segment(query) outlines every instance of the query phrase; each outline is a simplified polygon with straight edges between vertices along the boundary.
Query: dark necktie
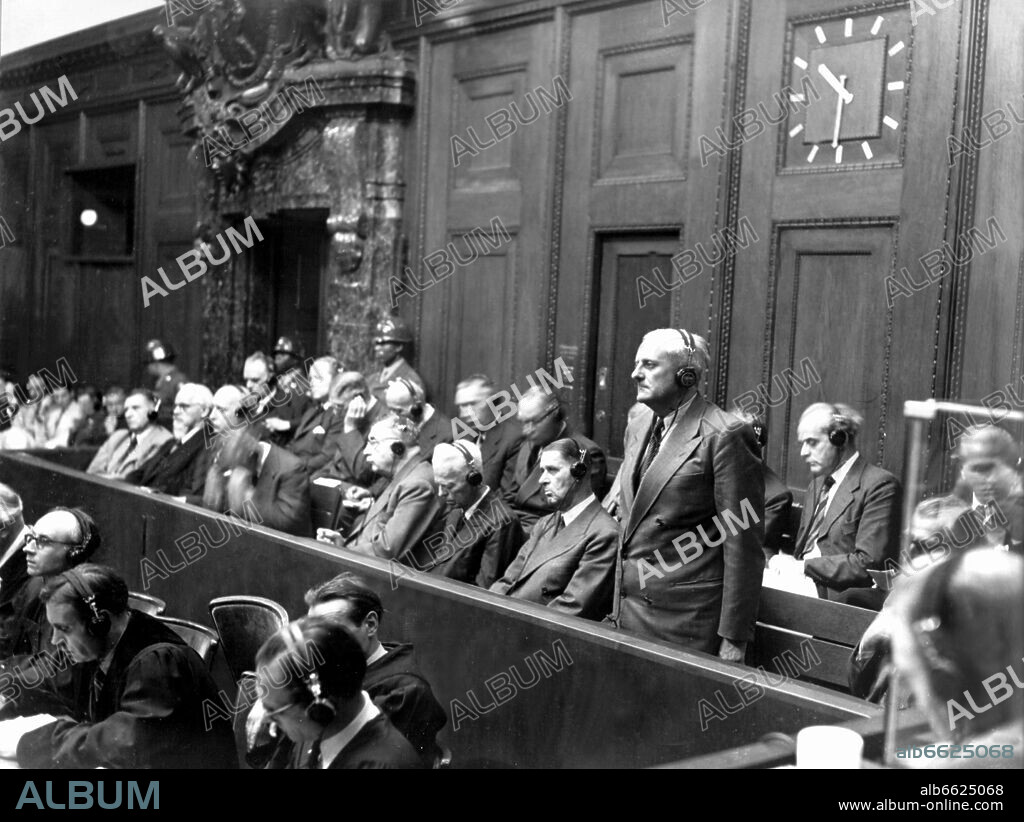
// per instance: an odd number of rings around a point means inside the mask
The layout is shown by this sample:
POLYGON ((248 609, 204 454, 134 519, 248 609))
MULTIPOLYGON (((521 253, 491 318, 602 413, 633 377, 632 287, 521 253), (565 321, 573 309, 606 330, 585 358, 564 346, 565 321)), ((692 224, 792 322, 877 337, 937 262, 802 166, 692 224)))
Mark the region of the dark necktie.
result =
POLYGON ((98 665, 90 682, 89 707, 90 719, 95 722, 99 720, 98 711, 100 697, 107 677, 106 673, 98 665))
POLYGON ((534 468, 537 464, 541 447, 539 446, 535 446, 530 450, 527 462, 528 473, 533 471, 534 468))
POLYGON ((124 453, 123 459, 125 459, 133 453, 137 446, 138 442, 138 436, 134 433, 129 434, 129 445, 128 449, 124 453))
POLYGON ((796 550, 796 558, 800 557, 815 546, 827 507, 830 489, 836 482, 831 475, 824 480, 819 494, 811 521, 803 540, 796 550))
POLYGON ((556 516, 555 523, 554 527, 552 531, 552 537, 556 536, 564 527, 564 515, 559 512, 556 516))
POLYGON ((308 756, 306 767, 308 769, 319 769, 321 762, 321 741, 318 737, 312 744, 308 756))
POLYGON ((656 417, 654 423, 647 448, 638 467, 636 478, 636 486, 639 486, 645 474, 653 462, 659 451, 664 431, 664 423, 660 417, 656 417))

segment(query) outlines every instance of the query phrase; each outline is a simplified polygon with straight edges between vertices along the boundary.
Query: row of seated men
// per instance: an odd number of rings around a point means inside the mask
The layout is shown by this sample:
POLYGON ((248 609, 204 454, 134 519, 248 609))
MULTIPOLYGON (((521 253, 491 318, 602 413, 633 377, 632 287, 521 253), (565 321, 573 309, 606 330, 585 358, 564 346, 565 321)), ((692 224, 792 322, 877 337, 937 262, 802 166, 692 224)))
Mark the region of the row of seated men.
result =
MULTIPOLYGON (((173 406, 173 438, 155 428, 153 398, 135 391, 125 405, 131 434, 114 433, 89 470, 243 517, 253 509, 265 525, 308 535, 310 484, 335 502, 333 527, 321 529, 317 537, 354 552, 385 558, 585 618, 606 619, 624 631, 741 661, 753 634, 766 553, 814 586, 819 596, 878 608, 881 598, 871 574, 896 561, 900 539, 901 487, 895 476, 868 462, 857 446, 862 417, 846 404, 813 403, 800 417, 796 436, 812 478, 794 545, 784 539, 792 496, 761 458, 767 432, 762 420, 744 421, 701 397, 698 387, 712 360, 705 339, 682 329, 655 329, 642 338, 632 375, 637 401, 625 432, 625 459, 603 506, 604 458, 601 447, 573 431, 560 398, 538 386, 524 393, 514 416, 502 416, 494 384, 481 374, 460 381, 455 394, 461 432, 426 400, 421 382, 402 357, 400 341, 382 335, 375 342, 390 358, 372 387, 359 373, 343 371, 332 357, 317 358, 309 369, 307 398, 298 374, 275 384, 268 358, 255 353, 244 365, 248 389, 225 385, 214 394, 196 383, 181 384, 173 406), (144 462, 138 450, 146 437, 165 439, 144 462)), ((1002 506, 1007 526, 991 539, 1019 550, 1021 541, 1019 455, 1010 435, 993 426, 965 433, 958 446, 963 482, 959 490, 976 509, 1002 506)))
POLYGON ((261 768, 419 768, 440 766, 444 754, 435 737, 448 718, 419 669, 411 644, 382 643, 379 632, 385 612, 379 596, 362 578, 347 572, 307 591, 307 616, 272 636, 259 651, 253 676, 243 680, 242 699, 226 706, 204 662, 169 626, 129 606, 128 586, 115 569, 89 562, 101 545, 100 528, 81 508, 54 508, 29 526, 24 521, 19 495, 0 484, 0 502, 6 515, 0 523, 0 740, 23 768, 234 768, 239 763, 230 714, 245 704, 243 740, 248 765, 261 768))

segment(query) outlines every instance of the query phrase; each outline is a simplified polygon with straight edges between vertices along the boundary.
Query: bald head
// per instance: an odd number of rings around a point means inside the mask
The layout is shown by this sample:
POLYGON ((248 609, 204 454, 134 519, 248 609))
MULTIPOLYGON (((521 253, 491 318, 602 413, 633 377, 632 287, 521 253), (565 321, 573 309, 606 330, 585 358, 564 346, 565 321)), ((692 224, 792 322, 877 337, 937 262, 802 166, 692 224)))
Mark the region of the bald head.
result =
POLYGON ((482 496, 487 487, 482 484, 472 485, 467 481, 471 471, 482 473, 482 459, 479 445, 460 439, 457 445, 446 443, 440 443, 435 447, 432 460, 435 482, 438 488, 439 495, 453 505, 466 509, 482 496))
POLYGON ((240 417, 238 412, 242 401, 246 394, 239 386, 229 384, 219 388, 213 396, 213 410, 210 416, 211 424, 218 433, 223 434, 237 426, 240 417))

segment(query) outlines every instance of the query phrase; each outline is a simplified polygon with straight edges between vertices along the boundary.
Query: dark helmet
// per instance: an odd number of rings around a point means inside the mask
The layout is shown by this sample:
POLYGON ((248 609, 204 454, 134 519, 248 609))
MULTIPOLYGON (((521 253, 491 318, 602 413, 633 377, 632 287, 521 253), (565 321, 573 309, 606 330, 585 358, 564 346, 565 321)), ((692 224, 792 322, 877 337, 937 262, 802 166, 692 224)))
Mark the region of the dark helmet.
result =
POLYGON ((173 362, 175 358, 174 348, 158 339, 152 339, 147 343, 146 348, 147 355, 150 362, 173 362))
POLYGON ((380 341, 392 343, 411 344, 413 341, 413 336, 410 329, 402 319, 389 317, 381 321, 376 327, 375 342, 380 341))
POLYGON ((297 358, 301 358, 300 348, 292 338, 285 336, 280 336, 276 342, 272 352, 274 355, 281 354, 287 354, 297 358))

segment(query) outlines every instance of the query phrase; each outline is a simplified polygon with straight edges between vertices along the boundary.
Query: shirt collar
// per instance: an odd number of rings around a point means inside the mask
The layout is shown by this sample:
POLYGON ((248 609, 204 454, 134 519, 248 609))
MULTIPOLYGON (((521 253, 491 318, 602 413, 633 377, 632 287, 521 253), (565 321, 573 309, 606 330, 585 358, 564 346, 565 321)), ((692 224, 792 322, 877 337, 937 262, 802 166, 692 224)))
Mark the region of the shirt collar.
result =
POLYGON ((586 499, 567 510, 562 513, 563 521, 566 526, 570 525, 575 519, 579 517, 582 513, 591 503, 596 501, 596 497, 592 492, 586 499))
POLYGON ((382 658, 387 654, 387 649, 379 642, 377 649, 368 657, 366 662, 367 666, 372 664, 382 658))
POLYGON ((355 737, 363 727, 379 715, 380 711, 373 703, 366 691, 361 691, 362 707, 354 719, 337 733, 328 738, 322 740, 320 749, 321 757, 320 769, 327 769, 336 757, 355 737))
POLYGON ((859 456, 859 451, 856 451, 841 465, 831 475, 834 481, 833 489, 837 489, 851 469, 853 464, 859 456))
POLYGON ((490 491, 489 486, 484 486, 484 492, 469 508, 464 511, 464 516, 467 520, 471 518, 473 514, 477 511, 479 507, 487 496, 490 491))
POLYGON ((266 442, 258 442, 257 445, 259 452, 257 468, 256 472, 257 476, 262 473, 263 468, 267 458, 268 458, 271 448, 271 444, 266 442))

